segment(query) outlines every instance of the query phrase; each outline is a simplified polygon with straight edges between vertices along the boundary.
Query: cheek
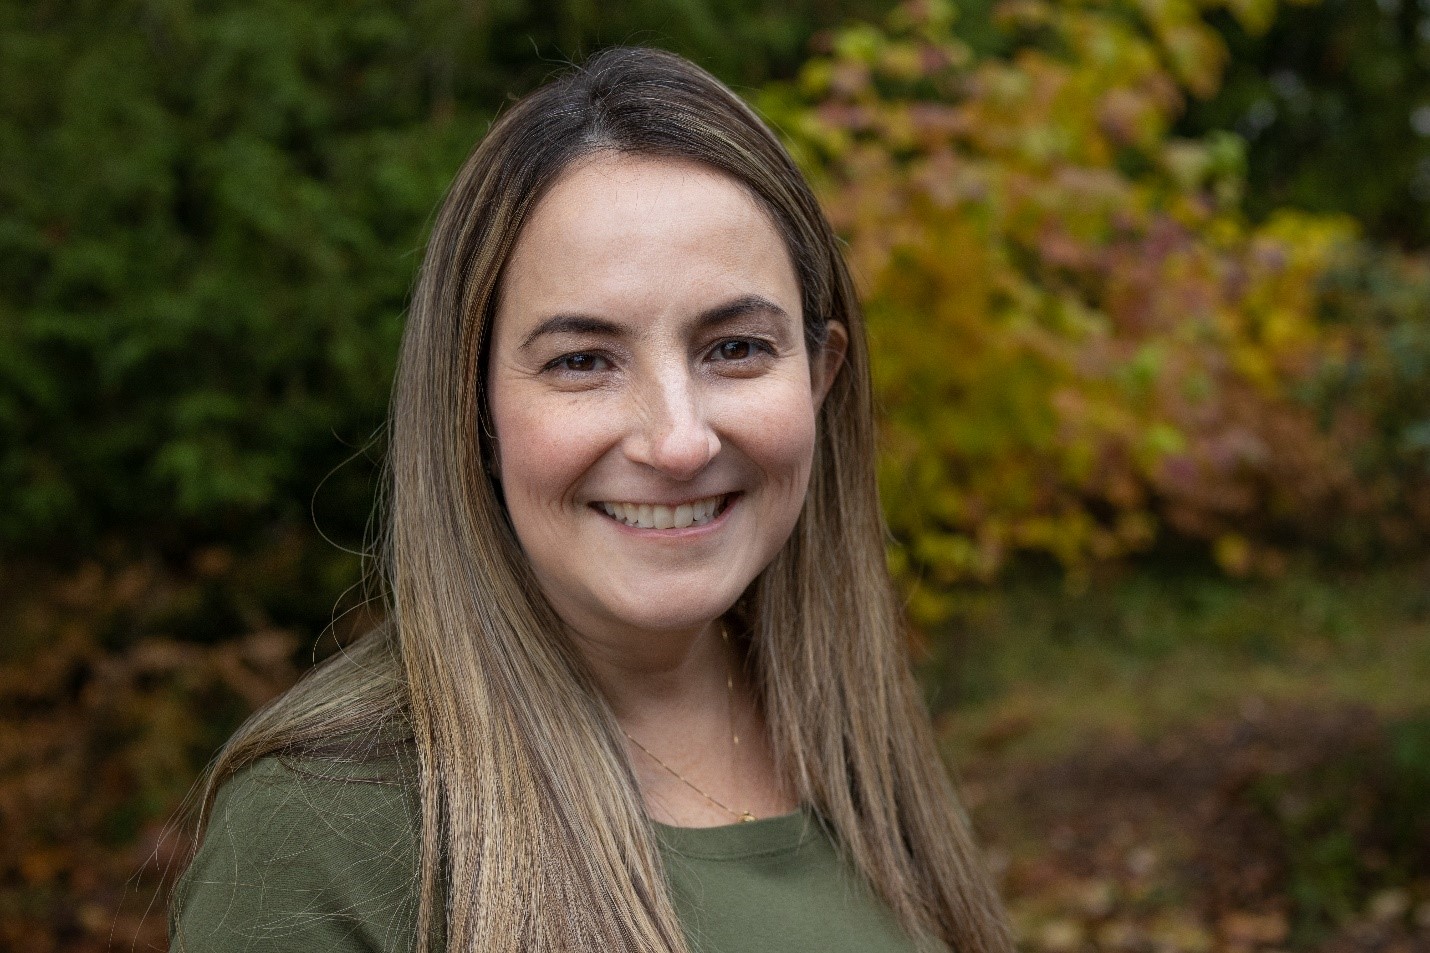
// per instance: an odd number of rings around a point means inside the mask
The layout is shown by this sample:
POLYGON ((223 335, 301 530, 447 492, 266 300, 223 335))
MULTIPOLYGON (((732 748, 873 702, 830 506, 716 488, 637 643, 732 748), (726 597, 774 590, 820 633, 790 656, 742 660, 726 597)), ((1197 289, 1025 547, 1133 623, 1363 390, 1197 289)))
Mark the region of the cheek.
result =
POLYGON ((796 391, 779 399, 762 402, 759 412, 748 415, 744 435, 745 452, 762 472, 777 496, 793 498, 796 514, 806 489, 814 452, 816 437, 815 419, 808 394, 796 391))
POLYGON ((493 419, 498 457, 497 471, 512 519, 519 533, 543 512, 558 511, 568 504, 571 487, 598 456, 602 445, 600 435, 592 432, 593 415, 581 412, 563 413, 541 401, 520 399, 493 403, 493 419))

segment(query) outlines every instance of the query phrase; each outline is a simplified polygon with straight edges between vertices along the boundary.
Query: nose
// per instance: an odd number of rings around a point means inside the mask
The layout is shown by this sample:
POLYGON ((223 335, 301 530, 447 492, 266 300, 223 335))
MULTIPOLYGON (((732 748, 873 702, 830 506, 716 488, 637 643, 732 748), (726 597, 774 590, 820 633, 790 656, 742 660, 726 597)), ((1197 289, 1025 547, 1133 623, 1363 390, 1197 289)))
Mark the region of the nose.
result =
POLYGON ((702 392, 687 370, 670 368, 650 379, 639 391, 636 422, 626 442, 626 455, 634 461, 649 466, 678 481, 687 481, 696 477, 719 452, 720 440, 708 417, 702 392))

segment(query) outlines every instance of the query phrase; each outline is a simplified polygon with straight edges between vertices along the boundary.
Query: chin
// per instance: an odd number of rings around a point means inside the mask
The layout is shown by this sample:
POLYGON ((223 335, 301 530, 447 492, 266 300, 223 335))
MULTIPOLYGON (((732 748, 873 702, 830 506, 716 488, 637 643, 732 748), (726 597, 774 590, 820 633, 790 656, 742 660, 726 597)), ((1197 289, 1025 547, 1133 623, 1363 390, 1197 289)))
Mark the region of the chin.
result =
POLYGON ((720 617, 733 605, 735 600, 731 599, 729 603, 698 609, 687 606, 673 607, 666 611, 644 612, 635 613, 629 612, 613 613, 612 617, 621 624, 635 630, 651 632, 678 632, 699 628, 720 617))
POLYGON ((686 631, 703 626, 725 614, 740 596, 739 591, 713 597, 709 595, 699 600, 690 600, 687 589, 678 594, 667 592, 650 592, 643 594, 643 598, 617 604, 608 603, 601 606, 602 614, 617 624, 631 629, 650 632, 673 631, 686 631))

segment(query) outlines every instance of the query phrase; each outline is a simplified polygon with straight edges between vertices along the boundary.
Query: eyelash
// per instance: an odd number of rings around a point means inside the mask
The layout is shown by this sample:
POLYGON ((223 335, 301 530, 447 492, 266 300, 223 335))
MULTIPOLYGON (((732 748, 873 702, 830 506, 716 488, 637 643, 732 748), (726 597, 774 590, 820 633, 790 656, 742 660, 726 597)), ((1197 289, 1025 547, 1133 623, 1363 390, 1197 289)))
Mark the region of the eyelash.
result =
MULTIPOLYGON (((776 353, 773 344, 760 338, 740 337, 720 340, 707 353, 712 354, 728 345, 735 344, 749 345, 749 353, 743 357, 716 361, 716 363, 742 363, 756 358, 761 355, 772 356, 776 353)), ((601 360, 612 363, 607 356, 597 351, 578 351, 564 354, 545 365, 543 371, 580 375, 596 372, 591 370, 578 370, 565 366, 567 362, 580 358, 601 360)))

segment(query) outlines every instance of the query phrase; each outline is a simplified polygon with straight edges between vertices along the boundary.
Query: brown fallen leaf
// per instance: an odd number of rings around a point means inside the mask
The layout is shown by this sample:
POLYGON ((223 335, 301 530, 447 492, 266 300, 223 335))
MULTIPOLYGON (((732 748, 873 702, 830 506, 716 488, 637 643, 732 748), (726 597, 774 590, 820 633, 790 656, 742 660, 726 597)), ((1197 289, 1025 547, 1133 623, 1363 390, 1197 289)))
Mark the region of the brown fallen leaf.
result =
POLYGON ((1146 945, 1147 937, 1140 925, 1134 922, 1114 920, 1104 924, 1097 930, 1096 937, 1097 944, 1101 950, 1121 951, 1138 949, 1146 945))
POLYGON ((1238 911, 1223 915, 1218 923, 1218 931, 1225 942, 1249 946, 1278 944, 1284 941, 1290 929, 1285 915, 1279 912, 1261 913, 1238 911))
POLYGON ((1401 920, 1411 908, 1412 900, 1409 891, 1402 889, 1385 889, 1372 896, 1367 905, 1367 911, 1372 919, 1382 923, 1401 920))
POLYGON ((1147 930, 1149 939, 1158 950, 1179 951, 1183 953, 1206 953, 1214 946, 1214 939, 1211 933, 1200 920, 1183 913, 1171 912, 1158 917, 1149 924, 1147 930))
POLYGON ((1039 933, 1038 946, 1049 953, 1069 953, 1080 948, 1086 939, 1085 929, 1082 924, 1075 920, 1063 918, 1050 921, 1044 925, 1039 933))

